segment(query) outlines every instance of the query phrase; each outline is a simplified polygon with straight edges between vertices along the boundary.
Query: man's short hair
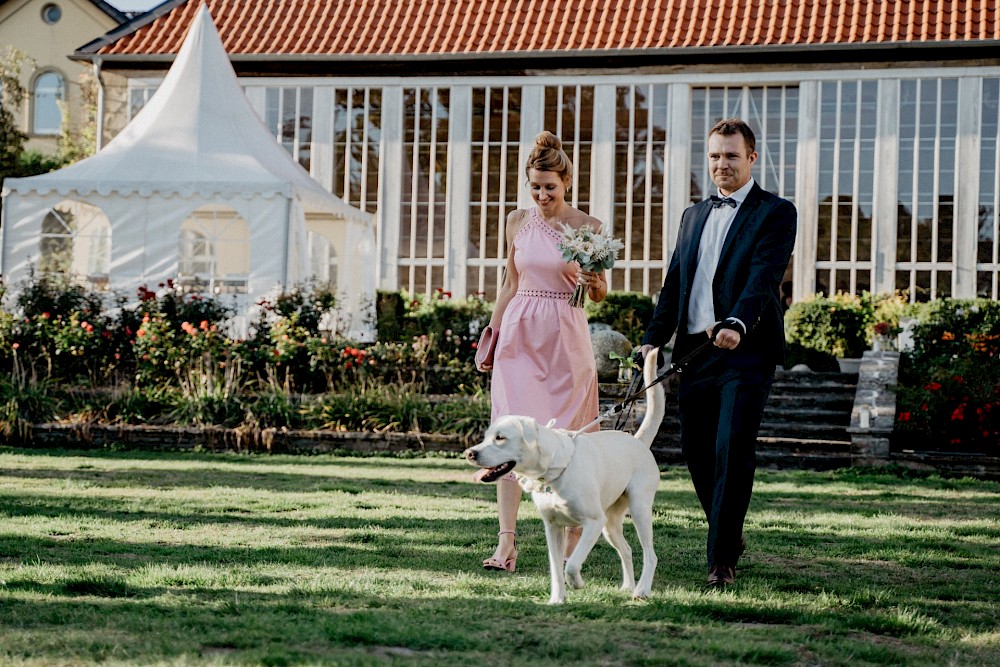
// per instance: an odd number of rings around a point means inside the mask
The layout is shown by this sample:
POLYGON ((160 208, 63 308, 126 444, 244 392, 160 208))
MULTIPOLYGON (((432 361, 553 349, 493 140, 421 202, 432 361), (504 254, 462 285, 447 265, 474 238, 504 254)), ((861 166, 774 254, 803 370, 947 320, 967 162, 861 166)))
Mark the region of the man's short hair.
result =
POLYGON ((729 118, 718 121, 712 128, 709 135, 718 134, 724 136, 729 136, 739 134, 743 136, 748 156, 755 152, 756 140, 755 135, 749 126, 742 120, 738 118, 729 118))

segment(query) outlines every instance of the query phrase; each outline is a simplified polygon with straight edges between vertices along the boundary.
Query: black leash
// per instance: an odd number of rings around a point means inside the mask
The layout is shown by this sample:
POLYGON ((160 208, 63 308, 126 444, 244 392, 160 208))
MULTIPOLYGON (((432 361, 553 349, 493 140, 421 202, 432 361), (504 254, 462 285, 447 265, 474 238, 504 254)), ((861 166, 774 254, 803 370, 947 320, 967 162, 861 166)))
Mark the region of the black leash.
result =
MULTIPOLYGON (((615 414, 619 415, 614 425, 615 430, 623 430, 630 418, 632 410, 637 399, 649 388, 664 381, 675 374, 680 373, 693 361, 708 349, 714 345, 714 337, 707 340, 683 358, 676 363, 672 362, 670 366, 647 385, 634 389, 636 385, 641 383, 642 377, 641 373, 634 373, 625 399, 600 415, 597 420, 599 422, 615 414)), ((641 366, 643 360, 637 352, 634 360, 641 366)))

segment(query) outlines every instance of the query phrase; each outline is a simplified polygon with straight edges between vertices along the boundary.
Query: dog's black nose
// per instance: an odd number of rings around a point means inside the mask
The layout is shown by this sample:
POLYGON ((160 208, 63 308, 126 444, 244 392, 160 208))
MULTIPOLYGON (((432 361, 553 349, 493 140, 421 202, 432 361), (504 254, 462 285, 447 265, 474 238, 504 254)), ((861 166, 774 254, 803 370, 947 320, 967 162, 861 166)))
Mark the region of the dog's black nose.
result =
POLYGON ((465 453, 466 460, 474 462, 477 457, 477 452, 471 449, 467 449, 465 453))

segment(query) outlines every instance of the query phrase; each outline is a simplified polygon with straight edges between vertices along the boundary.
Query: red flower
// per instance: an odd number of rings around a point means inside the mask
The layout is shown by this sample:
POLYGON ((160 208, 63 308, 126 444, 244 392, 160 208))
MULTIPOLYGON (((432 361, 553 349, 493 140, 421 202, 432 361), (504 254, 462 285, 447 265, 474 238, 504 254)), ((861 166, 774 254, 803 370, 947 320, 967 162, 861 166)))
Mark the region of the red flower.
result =
POLYGON ((942 385, 936 382, 932 382, 924 386, 924 389, 932 391, 937 391, 941 389, 942 385))
POLYGON ((964 384, 964 378, 959 375, 955 375, 951 377, 953 381, 958 384, 964 384))
POLYGON ((911 412, 906 411, 908 412, 901 412, 899 416, 899 421, 904 422, 910 421, 912 416, 911 412))

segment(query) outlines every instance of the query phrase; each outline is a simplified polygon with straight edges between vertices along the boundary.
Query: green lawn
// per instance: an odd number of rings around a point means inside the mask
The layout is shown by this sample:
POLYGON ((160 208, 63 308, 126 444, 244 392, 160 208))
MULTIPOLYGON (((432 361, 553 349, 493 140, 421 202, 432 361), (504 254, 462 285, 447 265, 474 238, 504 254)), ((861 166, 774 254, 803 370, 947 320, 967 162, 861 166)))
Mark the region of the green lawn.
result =
POLYGON ((651 600, 636 603, 618 590, 619 570, 613 550, 602 541, 583 568, 587 586, 561 607, 547 607, 548 579, 542 526, 530 501, 522 504, 517 574, 483 572, 478 565, 492 550, 496 532, 493 487, 470 484, 472 469, 459 460, 443 458, 358 458, 17 450, 0 447, 0 663, 38 665, 138 664, 711 665, 987 665, 1000 663, 1000 484, 970 480, 902 479, 893 475, 760 471, 747 528, 749 548, 735 586, 722 593, 704 589, 703 543, 705 527, 685 470, 664 470, 656 508, 656 542, 660 563, 651 600))

